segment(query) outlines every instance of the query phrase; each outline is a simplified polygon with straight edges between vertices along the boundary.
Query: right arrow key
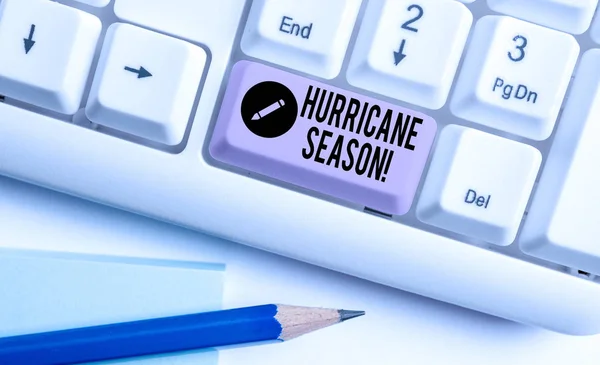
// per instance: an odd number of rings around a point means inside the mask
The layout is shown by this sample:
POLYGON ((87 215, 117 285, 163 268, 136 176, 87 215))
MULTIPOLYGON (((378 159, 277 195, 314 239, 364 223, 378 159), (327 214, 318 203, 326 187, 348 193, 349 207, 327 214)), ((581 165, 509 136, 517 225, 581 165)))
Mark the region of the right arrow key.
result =
POLYGON ((142 66, 138 69, 135 69, 127 66, 123 68, 125 69, 123 70, 128 71, 137 74, 137 78, 139 79, 140 78, 150 77, 153 75, 142 66))
POLYGON ((177 145, 183 140, 206 62, 206 54, 203 49, 192 44, 131 25, 117 23, 109 27, 86 108, 86 115, 92 122, 156 142, 166 145, 177 145))

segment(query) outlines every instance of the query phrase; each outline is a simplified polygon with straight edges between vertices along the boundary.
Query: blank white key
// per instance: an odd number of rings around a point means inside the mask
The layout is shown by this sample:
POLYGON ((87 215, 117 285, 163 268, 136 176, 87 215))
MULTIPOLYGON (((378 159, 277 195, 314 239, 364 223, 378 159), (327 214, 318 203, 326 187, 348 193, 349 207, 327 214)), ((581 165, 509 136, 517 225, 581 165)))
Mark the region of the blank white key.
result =
POLYGON ((348 70, 348 80, 352 85, 421 106, 433 109, 439 109, 445 104, 472 22, 472 14, 465 6, 453 0, 383 0, 370 1, 364 18, 348 70))
POLYGON ((109 4, 111 0, 74 0, 86 4, 97 7, 103 7, 109 4))
POLYGON ((185 133, 206 62, 206 54, 203 49, 186 42, 130 25, 116 23, 109 27, 86 109, 86 115, 93 122, 144 138, 168 145, 176 145, 180 143, 185 133))
POLYGON ((479 20, 475 27, 474 32, 451 102, 451 111, 457 116, 478 123, 536 140, 547 139, 551 134, 575 65, 579 52, 579 46, 575 39, 570 35, 512 18, 500 16, 488 16, 479 20))
POLYGON ((600 44, 600 5, 597 9, 595 18, 590 29, 590 36, 595 42, 600 44))
POLYGON ((79 109, 85 85, 88 77, 96 46, 101 30, 101 24, 98 18, 87 13, 57 3, 44 0, 4 0, 0 5, 0 94, 64 114, 73 114, 79 109))
POLYGON ((466 3, 472 3, 476 0, 458 0, 459 2, 466 3))
POLYGON ((445 128, 440 135, 438 145, 417 208, 417 215, 420 220, 429 224, 499 245, 509 245, 514 240, 541 163, 541 154, 533 147, 472 129, 454 125, 445 128))
MULTIPOLYGON (((207 45, 210 50, 221 50, 225 45, 229 45, 235 32, 239 27, 240 17, 246 0, 156 0, 152 1, 146 0, 114 0, 114 11, 117 17, 125 22, 137 24, 207 45)), ((220 53, 211 55, 219 58, 220 53)))
POLYGON ((297 70, 328 79, 335 78, 339 73, 360 6, 362 0, 258 0, 253 2, 241 45, 242 49, 247 55, 285 66, 297 70))
POLYGON ((580 65, 552 147, 531 206, 520 240, 521 249, 528 254, 568 266, 597 274, 600 274, 600 143, 600 51, 596 49, 585 52, 580 65))
POLYGON ((585 32, 589 27, 599 0, 488 0, 488 5, 494 10, 509 15, 559 30, 575 34, 580 34, 585 32))

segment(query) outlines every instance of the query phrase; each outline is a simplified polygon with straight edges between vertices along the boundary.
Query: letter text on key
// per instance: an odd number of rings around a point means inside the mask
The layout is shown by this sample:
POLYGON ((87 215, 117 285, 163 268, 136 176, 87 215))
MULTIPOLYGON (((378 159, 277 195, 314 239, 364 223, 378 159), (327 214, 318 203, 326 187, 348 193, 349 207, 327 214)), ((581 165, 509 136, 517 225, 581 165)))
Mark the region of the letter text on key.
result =
POLYGON ((436 122, 426 115, 343 90, 253 62, 241 61, 234 66, 211 142, 210 153, 217 160, 387 213, 404 214, 409 210, 436 132, 436 122))

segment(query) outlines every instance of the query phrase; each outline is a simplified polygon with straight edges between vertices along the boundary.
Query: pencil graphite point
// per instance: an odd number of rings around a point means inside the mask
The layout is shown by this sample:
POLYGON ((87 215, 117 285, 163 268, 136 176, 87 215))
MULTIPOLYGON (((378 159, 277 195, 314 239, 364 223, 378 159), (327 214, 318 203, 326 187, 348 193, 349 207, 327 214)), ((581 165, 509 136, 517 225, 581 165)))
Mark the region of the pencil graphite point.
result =
POLYGON ((343 322, 347 320, 365 315, 365 311, 346 310, 340 309, 338 312, 340 316, 340 322, 343 322))

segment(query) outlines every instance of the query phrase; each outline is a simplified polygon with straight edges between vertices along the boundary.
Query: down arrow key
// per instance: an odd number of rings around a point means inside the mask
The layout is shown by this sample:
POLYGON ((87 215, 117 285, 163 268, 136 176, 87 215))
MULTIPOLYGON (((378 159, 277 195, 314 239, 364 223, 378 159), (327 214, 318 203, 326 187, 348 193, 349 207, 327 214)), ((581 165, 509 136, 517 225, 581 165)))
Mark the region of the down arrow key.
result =
POLYGON ((24 43, 25 53, 28 54, 36 43, 37 42, 33 40, 33 37, 35 32, 35 28, 36 28, 35 24, 31 24, 28 38, 24 38, 24 43))
POLYGON ((394 51, 394 65, 396 66, 407 56, 404 52, 406 41, 407 40, 403 39, 400 46, 398 51, 394 51))

